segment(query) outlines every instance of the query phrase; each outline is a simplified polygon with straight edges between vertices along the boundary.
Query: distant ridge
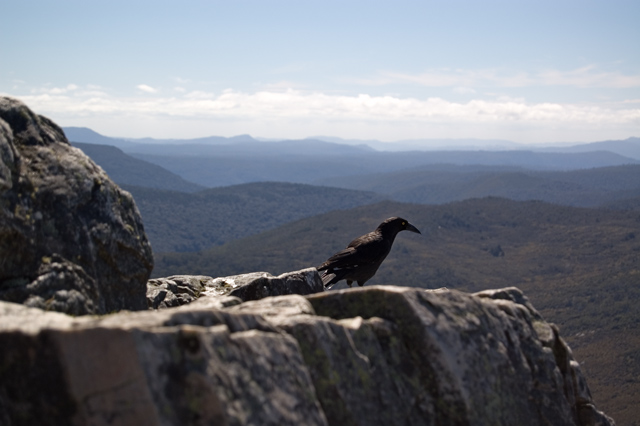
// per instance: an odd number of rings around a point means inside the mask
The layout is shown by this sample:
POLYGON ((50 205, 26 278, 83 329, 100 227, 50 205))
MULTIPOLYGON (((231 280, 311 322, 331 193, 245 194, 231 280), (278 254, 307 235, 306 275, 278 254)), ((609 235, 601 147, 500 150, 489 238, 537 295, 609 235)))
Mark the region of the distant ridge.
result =
POLYGON ((312 184, 316 183, 329 184, 325 179, 349 179, 353 176, 358 176, 407 171, 412 168, 446 164, 464 166, 485 166, 516 167, 537 170, 570 170, 638 163, 638 161, 609 152, 563 153, 553 153, 522 151, 488 151, 466 152, 462 151, 438 152, 391 152, 387 153, 362 150, 352 147, 352 152, 341 147, 319 148, 299 146, 290 152, 286 148, 270 152, 248 149, 242 152, 232 149, 214 151, 214 147, 208 147, 198 155, 188 147, 183 147, 184 153, 180 155, 163 151, 161 146, 156 145, 156 153, 131 153, 135 157, 159 165, 193 182, 210 187, 231 185, 252 182, 279 181, 312 184))
POLYGON ((100 134, 86 127, 64 127, 63 130, 67 139, 71 142, 76 142, 90 144, 98 144, 115 146, 122 149, 127 149, 134 145, 123 139, 108 137, 100 134))
POLYGON ((315 136, 307 139, 314 139, 341 144, 356 145, 365 145, 380 151, 388 151, 392 152, 403 151, 447 151, 452 150, 456 151, 469 150, 473 151, 478 149, 495 151, 496 150, 517 150, 528 149, 531 147, 508 140, 494 139, 462 138, 461 139, 441 138, 410 139, 400 140, 392 142, 385 142, 373 139, 345 139, 337 137, 325 136, 315 136))
POLYGON ((248 134, 246 135, 241 135, 230 137, 213 136, 189 139, 169 139, 141 138, 127 138, 128 141, 137 143, 152 144, 195 144, 210 145, 229 144, 253 142, 259 142, 248 134))
POLYGON ((620 206, 631 205, 630 202, 617 202, 623 200, 640 196, 640 164, 635 164, 564 171, 537 171, 511 166, 457 166, 436 164, 393 172, 356 176, 327 178, 314 183, 319 184, 351 189, 375 191, 397 201, 425 204, 438 204, 478 197, 495 196, 518 200, 539 200, 559 204, 583 207, 596 207, 605 205, 620 206))
POLYGON ((112 180, 120 185, 131 185, 185 192, 195 192, 204 189, 205 187, 188 181, 177 175, 157 165, 129 156, 116 146, 73 142, 72 145, 80 149, 97 164, 104 169, 112 180))
MULTIPOLYGON (((232 138, 216 137, 193 139, 150 139, 126 140, 106 137, 85 128, 66 128, 67 135, 72 142, 115 145, 131 156, 162 167, 186 180, 207 187, 218 187, 253 182, 266 182, 273 181, 311 184, 328 179, 347 179, 351 176, 361 176, 382 173, 399 173, 414 168, 446 164, 462 166, 478 166, 507 167, 537 170, 572 170, 640 163, 638 159, 623 155, 615 150, 635 155, 635 149, 640 150, 639 138, 633 138, 623 141, 607 141, 566 148, 489 150, 491 149, 429 151, 425 150, 401 151, 378 151, 366 143, 348 144, 316 139, 269 141, 260 141, 248 135, 240 135, 232 138)), ((493 141, 497 143, 506 143, 509 141, 493 141)))
POLYGON ((74 142, 109 145, 116 146, 127 151, 134 151, 139 147, 151 147, 155 145, 217 145, 260 142, 249 135, 240 135, 232 137, 227 137, 213 136, 200 138, 186 139, 158 139, 146 137, 147 138, 126 138, 122 137, 118 138, 105 136, 86 127, 64 127, 63 130, 68 140, 74 142))
POLYGON ((549 152, 578 152, 601 151, 608 151, 632 158, 636 160, 640 160, 640 138, 636 137, 631 137, 624 140, 611 140, 582 144, 573 145, 566 147, 550 147, 540 149, 549 152))
POLYGON ((117 138, 104 136, 88 128, 82 127, 63 127, 64 131, 70 141, 112 145, 120 147, 128 151, 132 149, 153 145, 214 145, 259 144, 267 147, 271 143, 277 143, 282 147, 290 146, 296 144, 317 144, 321 142, 347 147, 355 147, 366 150, 389 152, 418 151, 522 151, 575 153, 576 152, 608 151, 640 161, 640 138, 632 137, 622 140, 611 140, 570 144, 565 143, 551 144, 526 144, 500 139, 489 139, 467 138, 462 139, 442 138, 409 139, 392 142, 385 142, 374 139, 347 139, 329 136, 317 136, 300 139, 256 138, 246 134, 231 137, 213 136, 186 139, 174 138, 129 138, 123 137, 117 138))
POLYGON ((117 138, 104 136, 88 128, 82 127, 63 127, 69 141, 106 144, 118 146, 124 143, 130 146, 155 144, 166 145, 231 145, 239 143, 306 142, 327 142, 333 144, 347 146, 356 146, 361 148, 388 152, 417 151, 508 151, 569 152, 608 151, 640 161, 640 137, 632 137, 622 140, 611 140, 569 144, 565 143, 547 143, 529 144, 500 139, 460 138, 437 138, 405 139, 391 142, 387 142, 374 139, 352 139, 321 135, 298 139, 254 137, 248 134, 244 134, 230 137, 214 136, 195 138, 135 138, 121 137, 117 138))

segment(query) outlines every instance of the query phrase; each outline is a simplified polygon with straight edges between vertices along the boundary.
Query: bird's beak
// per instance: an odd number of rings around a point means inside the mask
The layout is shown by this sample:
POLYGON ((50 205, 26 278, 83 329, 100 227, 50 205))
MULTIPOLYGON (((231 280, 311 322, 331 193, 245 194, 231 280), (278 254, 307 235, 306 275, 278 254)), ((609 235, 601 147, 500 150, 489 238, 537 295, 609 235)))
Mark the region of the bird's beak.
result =
POLYGON ((409 223, 407 223, 405 230, 420 234, 422 233, 416 228, 416 227, 409 223))

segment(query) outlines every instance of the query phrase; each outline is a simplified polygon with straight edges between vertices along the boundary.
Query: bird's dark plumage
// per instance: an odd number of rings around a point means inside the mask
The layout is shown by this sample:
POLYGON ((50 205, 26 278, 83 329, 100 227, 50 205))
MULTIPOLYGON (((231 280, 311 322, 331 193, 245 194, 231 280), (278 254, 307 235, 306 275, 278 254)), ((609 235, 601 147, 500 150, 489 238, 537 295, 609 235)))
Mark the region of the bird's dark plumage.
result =
POLYGON ((318 271, 323 271, 322 278, 325 288, 329 288, 339 281, 344 279, 350 287, 355 280, 361 287, 374 275, 390 251, 393 243, 398 232, 405 230, 421 234, 420 231, 406 220, 398 217, 392 217, 381 223, 376 230, 354 239, 345 249, 335 254, 318 267, 318 271))

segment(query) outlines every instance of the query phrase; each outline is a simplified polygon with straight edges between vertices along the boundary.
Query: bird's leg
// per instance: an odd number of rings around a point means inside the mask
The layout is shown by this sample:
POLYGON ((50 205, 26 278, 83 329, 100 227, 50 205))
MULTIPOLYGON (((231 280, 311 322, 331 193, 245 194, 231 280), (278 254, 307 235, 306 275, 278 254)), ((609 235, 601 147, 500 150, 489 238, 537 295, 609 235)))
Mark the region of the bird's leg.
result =
POLYGON ((353 281, 348 280, 346 281, 348 286, 351 287, 352 285, 352 283, 353 281))

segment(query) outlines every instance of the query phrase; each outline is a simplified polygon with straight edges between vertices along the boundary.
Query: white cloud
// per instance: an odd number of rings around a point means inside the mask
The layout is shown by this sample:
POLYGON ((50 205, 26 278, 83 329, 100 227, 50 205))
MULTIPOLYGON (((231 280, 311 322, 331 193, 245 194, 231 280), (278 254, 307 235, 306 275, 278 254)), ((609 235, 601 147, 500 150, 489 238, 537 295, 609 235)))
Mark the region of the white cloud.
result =
POLYGON ((64 87, 45 87, 31 90, 32 93, 43 93, 53 95, 60 95, 75 91, 78 89, 78 86, 74 84, 69 84, 64 87))
POLYGON ((158 91, 158 90, 152 87, 145 84, 141 84, 135 87, 138 87, 136 88, 144 92, 149 93, 157 93, 158 91))
POLYGON ((61 124, 99 122, 114 129, 105 133, 129 136, 160 136, 153 133, 161 130, 156 124, 182 123, 173 130, 173 137, 191 137, 225 133, 230 135, 245 133, 273 137, 303 137, 312 134, 334 134, 339 136, 395 139, 429 137, 498 137, 508 139, 515 133, 521 142, 532 142, 533 135, 545 134, 551 141, 570 140, 598 140, 595 134, 603 134, 605 138, 640 135, 640 108, 634 103, 599 104, 527 103, 523 99, 506 97, 493 100, 476 99, 465 102, 455 102, 435 97, 422 99, 362 94, 350 96, 293 90, 263 91, 249 93, 226 89, 220 94, 194 91, 171 97, 114 97, 100 90, 85 90, 77 87, 73 92, 62 94, 43 92, 18 97, 38 113, 49 116, 61 124), (137 129, 138 135, 131 134, 131 127, 152 122, 146 129, 137 129), (201 134, 192 134, 197 127, 201 134))

